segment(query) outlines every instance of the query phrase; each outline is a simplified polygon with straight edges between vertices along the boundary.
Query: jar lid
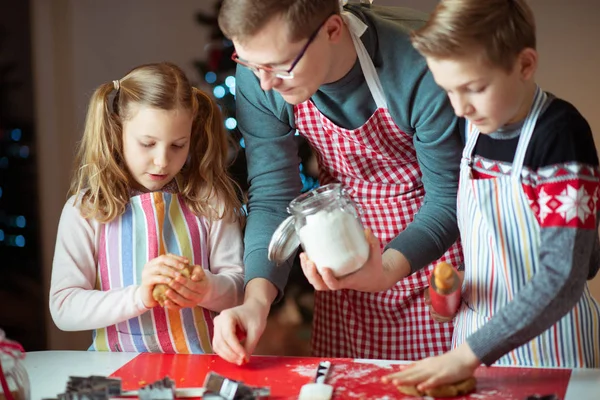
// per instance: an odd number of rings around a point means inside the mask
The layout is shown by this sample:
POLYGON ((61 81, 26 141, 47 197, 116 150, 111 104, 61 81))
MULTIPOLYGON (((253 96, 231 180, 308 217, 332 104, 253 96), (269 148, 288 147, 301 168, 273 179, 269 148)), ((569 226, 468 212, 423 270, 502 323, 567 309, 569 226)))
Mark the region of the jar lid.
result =
POLYGON ((276 262, 277 266, 287 261, 300 245, 300 240, 296 233, 294 223, 294 216, 289 216, 280 224, 273 234, 268 249, 268 260, 276 262))

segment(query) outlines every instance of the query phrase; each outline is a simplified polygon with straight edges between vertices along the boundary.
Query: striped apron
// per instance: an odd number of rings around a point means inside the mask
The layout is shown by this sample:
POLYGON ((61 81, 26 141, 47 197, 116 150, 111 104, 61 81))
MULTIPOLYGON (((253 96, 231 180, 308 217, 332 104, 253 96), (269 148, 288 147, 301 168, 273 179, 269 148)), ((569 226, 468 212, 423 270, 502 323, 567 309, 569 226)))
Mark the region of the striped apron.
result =
MULTIPOLYGON (((468 136, 461 163, 461 175, 458 200, 458 218, 465 259, 465 277, 463 289, 463 303, 455 321, 453 347, 460 345, 473 333, 483 326, 525 286, 540 267, 539 251, 540 247, 540 225, 532 209, 531 202, 524 191, 522 178, 524 157, 538 117, 546 101, 546 94, 538 88, 532 109, 525 121, 520 136, 510 176, 488 179, 472 179, 472 154, 480 132, 468 123, 466 129, 468 136)), ((598 324, 600 311, 587 286, 576 307, 553 326, 534 339, 499 359, 496 364, 505 365, 556 367, 600 367, 600 333, 598 324)))
MULTIPOLYGON (((394 238, 412 222, 423 201, 424 190, 412 136, 402 131, 394 122, 387 109, 387 103, 376 70, 360 38, 366 27, 358 18, 345 12, 344 18, 349 27, 365 78, 378 108, 364 125, 354 130, 348 130, 336 125, 320 112, 310 100, 295 107, 295 122, 299 133, 305 137, 317 154, 319 165, 319 179, 321 184, 340 182, 352 199, 362 207, 361 219, 364 226, 369 227, 380 240, 382 247, 394 238)), ((436 323, 431 317, 423 296, 428 284, 427 276, 433 268, 433 264, 404 279, 385 292, 368 293, 351 290, 316 291, 312 341, 312 350, 315 356, 415 360, 442 353, 450 349, 452 334, 452 323, 436 323)), ((458 242, 440 259, 457 266, 463 261, 458 242)))
MULTIPOLYGON (((142 270, 147 262, 163 254, 171 253, 187 257, 193 265, 209 266, 208 243, 208 225, 204 218, 196 216, 185 204, 183 198, 176 194, 164 192, 151 192, 132 197, 123 215, 106 224, 101 227, 98 261, 96 289, 106 291, 141 284, 142 270)), ((171 310, 157 306, 139 316, 109 327, 95 330, 93 334, 93 342, 90 350, 105 351, 177 353, 212 353, 211 341, 213 334, 213 312, 200 307, 171 310)))

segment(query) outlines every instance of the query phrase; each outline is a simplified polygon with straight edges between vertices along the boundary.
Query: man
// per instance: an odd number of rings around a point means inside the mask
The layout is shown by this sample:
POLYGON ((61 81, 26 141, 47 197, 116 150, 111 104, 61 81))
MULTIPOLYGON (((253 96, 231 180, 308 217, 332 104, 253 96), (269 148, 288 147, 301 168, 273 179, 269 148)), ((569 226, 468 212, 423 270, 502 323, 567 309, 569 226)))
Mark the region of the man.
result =
POLYGON ((319 157, 320 183, 341 182, 353 199, 363 207, 362 222, 370 231, 371 254, 367 263, 356 273, 336 280, 327 269, 321 276, 311 262, 302 256, 304 272, 316 290, 312 346, 316 356, 415 360, 450 349, 452 330, 450 323, 438 324, 431 319, 424 299, 431 263, 441 257, 457 267, 461 261, 456 222, 456 196, 461 145, 455 117, 443 91, 434 82, 423 58, 412 48, 408 32, 424 23, 425 15, 406 9, 386 9, 362 5, 346 5, 342 14, 338 0, 224 0, 219 16, 220 28, 235 45, 234 61, 238 62, 236 96, 238 126, 245 138, 249 180, 249 213, 245 237, 246 288, 244 305, 223 312, 216 318, 213 349, 226 360, 240 364, 247 361, 263 331, 271 303, 282 295, 290 266, 276 266, 267 259, 267 248, 272 234, 285 217, 287 204, 300 193, 299 162, 294 136, 297 131, 307 139, 319 157), (235 332, 241 330, 248 334, 242 346, 235 332))

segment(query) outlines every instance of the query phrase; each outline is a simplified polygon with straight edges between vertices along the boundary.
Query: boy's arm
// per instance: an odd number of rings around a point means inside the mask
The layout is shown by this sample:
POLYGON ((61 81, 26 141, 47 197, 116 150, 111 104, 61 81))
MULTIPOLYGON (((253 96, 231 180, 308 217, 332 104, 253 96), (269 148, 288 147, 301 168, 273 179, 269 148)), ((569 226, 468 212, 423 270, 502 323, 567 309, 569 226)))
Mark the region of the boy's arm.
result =
MULTIPOLYGON (((484 326, 468 338, 467 342, 473 351, 483 363, 490 365, 505 354, 538 336, 572 310, 580 299, 590 272, 590 259, 597 259, 598 244, 597 221, 598 209, 595 201, 585 201, 586 195, 591 199, 600 187, 597 156, 589 127, 578 119, 583 125, 580 129, 574 128, 578 124, 567 120, 563 127, 558 124, 563 121, 550 123, 556 132, 544 132, 544 150, 537 150, 538 156, 535 164, 548 165, 540 168, 550 170, 556 165, 549 165, 545 160, 567 157, 563 165, 568 163, 571 174, 560 179, 544 178, 533 188, 527 187, 526 194, 538 208, 541 240, 539 252, 540 268, 516 295, 513 300, 504 307, 484 326), (560 206, 550 205, 558 200, 560 206)), ((538 177, 549 176, 541 170, 538 170, 538 177)), ((536 151, 535 145, 530 142, 530 151, 536 151)))
POLYGON ((579 300, 585 287, 588 272, 587 265, 596 235, 591 228, 546 227, 541 230, 542 245, 540 249, 541 267, 525 287, 483 327, 466 339, 474 354, 484 363, 489 366, 507 353, 535 338, 553 325, 572 309, 579 300))
POLYGON ((67 331, 74 331, 96 329, 106 327, 129 319, 138 316, 147 311, 139 295, 137 285, 106 291, 96 290, 97 268, 96 251, 98 230, 102 228, 98 222, 85 219, 79 214, 79 209, 75 207, 72 198, 65 204, 60 218, 53 262, 51 280, 49 305, 52 318, 59 329, 67 331))

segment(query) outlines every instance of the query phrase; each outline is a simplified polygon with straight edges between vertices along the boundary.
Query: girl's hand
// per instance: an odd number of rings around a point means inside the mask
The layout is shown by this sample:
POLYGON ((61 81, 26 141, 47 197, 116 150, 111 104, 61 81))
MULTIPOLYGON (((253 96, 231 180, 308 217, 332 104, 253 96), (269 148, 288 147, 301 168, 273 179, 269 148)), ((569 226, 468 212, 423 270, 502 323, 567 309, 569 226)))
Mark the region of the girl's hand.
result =
POLYGON ((210 289, 210 280, 201 266, 195 265, 189 278, 182 275, 174 279, 168 284, 169 288, 165 294, 167 298, 164 304, 166 308, 177 310, 177 309, 194 307, 201 303, 210 289))
POLYGON ((181 275, 180 272, 189 262, 188 258, 171 254, 165 254, 150 260, 144 267, 142 273, 142 280, 140 288, 141 299, 147 308, 151 308, 157 306, 158 302, 153 298, 152 293, 155 285, 160 284, 168 284, 174 279, 181 275))
POLYGON ((466 342, 455 349, 442 355, 421 360, 410 365, 400 372, 399 372, 382 377, 382 383, 390 383, 396 386, 403 385, 416 385, 419 391, 423 391, 444 384, 454 383, 471 377, 476 369, 481 363, 472 351, 466 342))

